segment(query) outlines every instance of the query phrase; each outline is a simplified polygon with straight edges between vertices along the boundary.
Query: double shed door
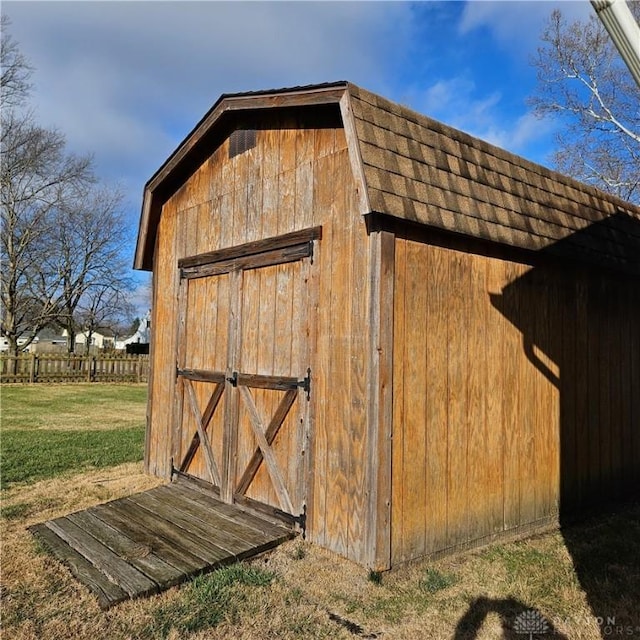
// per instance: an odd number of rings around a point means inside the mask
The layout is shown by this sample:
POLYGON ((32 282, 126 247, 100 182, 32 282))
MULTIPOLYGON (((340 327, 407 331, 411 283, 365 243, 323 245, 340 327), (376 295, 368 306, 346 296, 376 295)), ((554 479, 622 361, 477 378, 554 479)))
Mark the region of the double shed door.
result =
POLYGON ((305 511, 309 436, 311 379, 310 356, 315 288, 313 273, 313 250, 321 229, 314 228, 182 260, 179 265, 181 271, 179 337, 176 398, 177 416, 174 461, 179 471, 210 482, 225 502, 247 502, 287 518, 299 518, 305 511))

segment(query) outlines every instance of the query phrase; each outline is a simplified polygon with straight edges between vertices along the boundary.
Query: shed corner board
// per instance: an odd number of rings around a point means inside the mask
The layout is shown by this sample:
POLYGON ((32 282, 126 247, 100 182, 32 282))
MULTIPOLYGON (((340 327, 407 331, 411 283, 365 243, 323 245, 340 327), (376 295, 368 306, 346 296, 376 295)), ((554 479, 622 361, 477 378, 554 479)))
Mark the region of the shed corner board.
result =
POLYGON ((392 384, 393 368, 393 305, 395 236, 386 230, 370 234, 370 261, 372 273, 372 284, 370 296, 370 312, 371 332, 370 336, 369 397, 368 470, 367 476, 371 497, 367 519, 367 530, 366 553, 369 566, 377 571, 391 568, 391 506, 392 494, 391 471, 391 455, 393 420, 392 384))
POLYGON ((360 142, 355 127, 355 122, 351 102, 351 97, 349 91, 345 91, 340 100, 340 107, 343 124, 348 147, 348 152, 352 171, 357 183, 358 200, 360 208, 360 214, 364 216, 371 212, 371 208, 362 157, 360 149, 360 142))

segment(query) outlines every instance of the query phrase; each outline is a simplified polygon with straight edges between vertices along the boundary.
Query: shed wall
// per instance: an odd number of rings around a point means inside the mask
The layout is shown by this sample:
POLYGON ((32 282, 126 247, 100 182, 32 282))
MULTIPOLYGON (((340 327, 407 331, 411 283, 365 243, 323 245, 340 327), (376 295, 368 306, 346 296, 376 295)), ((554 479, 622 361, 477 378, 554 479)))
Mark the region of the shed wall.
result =
POLYGON ((636 280, 568 267, 534 266, 397 237, 395 256, 394 349, 391 564, 451 549, 469 546, 503 533, 550 522, 589 505, 636 494, 640 484, 640 288, 636 280))
MULTIPOLYGON (((368 239, 362 218, 358 214, 357 194, 342 127, 315 127, 289 119, 276 122, 274 128, 257 130, 255 147, 229 160, 229 139, 225 140, 164 205, 159 223, 154 260, 154 304, 152 356, 153 377, 150 392, 150 413, 146 463, 150 473, 169 478, 172 457, 179 458, 189 438, 174 431, 177 421, 174 398, 178 316, 178 259, 314 226, 322 225, 322 238, 313 257, 317 293, 311 314, 316 316, 310 333, 312 381, 311 477, 308 486, 308 537, 322 545, 355 560, 364 561, 363 528, 366 507, 365 484, 367 333, 369 308, 368 239)), ((215 349, 217 337, 213 335, 202 347, 215 349)))

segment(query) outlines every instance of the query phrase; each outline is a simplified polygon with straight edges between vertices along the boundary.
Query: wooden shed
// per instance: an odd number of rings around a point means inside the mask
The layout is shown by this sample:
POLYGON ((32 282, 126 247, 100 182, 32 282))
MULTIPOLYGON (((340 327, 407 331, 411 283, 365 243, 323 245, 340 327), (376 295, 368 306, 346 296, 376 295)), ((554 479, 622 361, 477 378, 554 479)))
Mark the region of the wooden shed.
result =
POLYGON ((555 524, 565 514, 640 492, 640 209, 345 82, 222 96, 146 185, 135 262, 136 268, 153 271, 152 364, 145 457, 147 471, 165 478, 181 473, 208 485, 223 501, 270 512, 304 529, 307 539, 378 571, 417 557, 441 554, 555 524))

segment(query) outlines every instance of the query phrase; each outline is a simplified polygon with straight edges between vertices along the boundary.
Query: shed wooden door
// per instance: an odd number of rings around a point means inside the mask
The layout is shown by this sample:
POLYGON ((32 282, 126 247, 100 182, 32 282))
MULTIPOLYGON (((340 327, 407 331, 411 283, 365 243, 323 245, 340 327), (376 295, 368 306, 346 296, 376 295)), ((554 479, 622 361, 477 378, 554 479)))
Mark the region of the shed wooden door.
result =
POLYGON ((310 358, 315 288, 313 273, 313 242, 319 238, 319 229, 311 229, 183 260, 179 264, 181 271, 180 318, 176 397, 176 437, 179 447, 179 471, 209 481, 224 501, 248 503, 290 519, 301 516, 305 509, 312 374, 310 358))

